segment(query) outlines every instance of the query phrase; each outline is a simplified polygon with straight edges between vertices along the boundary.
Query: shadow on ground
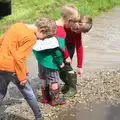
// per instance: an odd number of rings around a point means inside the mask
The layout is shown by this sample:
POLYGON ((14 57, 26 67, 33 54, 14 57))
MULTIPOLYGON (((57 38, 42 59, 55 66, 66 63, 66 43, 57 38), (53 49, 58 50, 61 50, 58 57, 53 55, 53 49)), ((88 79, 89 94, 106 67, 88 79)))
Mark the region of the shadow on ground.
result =
POLYGON ((8 115, 6 120, 30 120, 28 119, 14 114, 9 114, 11 115, 8 115))
POLYGON ((108 116, 106 120, 120 120, 120 104, 114 106, 110 106, 109 111, 109 112, 108 116))

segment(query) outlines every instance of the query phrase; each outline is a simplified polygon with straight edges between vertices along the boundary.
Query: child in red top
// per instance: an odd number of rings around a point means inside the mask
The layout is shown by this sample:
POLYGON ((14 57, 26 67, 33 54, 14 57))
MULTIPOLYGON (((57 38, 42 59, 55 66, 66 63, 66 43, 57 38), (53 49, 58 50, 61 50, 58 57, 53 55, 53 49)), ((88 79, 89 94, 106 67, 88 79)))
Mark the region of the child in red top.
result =
POLYGON ((92 25, 92 19, 88 16, 82 15, 84 16, 81 16, 79 21, 75 23, 71 23, 69 24, 70 28, 66 27, 65 26, 66 34, 66 46, 67 48, 65 54, 65 63, 66 61, 65 69, 60 72, 61 77, 62 81, 66 84, 61 88, 63 89, 61 89, 64 94, 65 97, 70 97, 74 96, 77 92, 76 88, 77 78, 77 77, 70 64, 72 59, 75 52, 75 48, 76 48, 77 56, 77 60, 78 74, 81 75, 83 74, 82 66, 83 60, 83 52, 82 39, 81 34, 82 32, 85 33, 89 31, 91 29, 92 25))
MULTIPOLYGON (((72 60, 75 50, 76 47, 77 57, 77 66, 78 68, 82 68, 83 57, 83 53, 82 38, 81 33, 77 33, 72 31, 69 29, 65 29, 67 34, 66 37, 66 44, 68 51, 66 54, 66 57, 64 58, 66 58, 70 57, 72 60)), ((79 73, 81 73, 80 70, 79 73)))

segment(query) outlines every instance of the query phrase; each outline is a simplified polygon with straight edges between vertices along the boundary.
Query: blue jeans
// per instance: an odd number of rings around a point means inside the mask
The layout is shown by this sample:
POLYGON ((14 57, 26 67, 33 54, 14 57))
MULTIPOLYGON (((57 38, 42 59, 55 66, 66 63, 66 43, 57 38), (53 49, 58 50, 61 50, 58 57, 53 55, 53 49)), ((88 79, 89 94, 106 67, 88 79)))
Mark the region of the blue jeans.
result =
POLYGON ((19 80, 18 80, 16 75, 13 73, 5 71, 0 71, 0 102, 1 104, 6 94, 9 83, 12 82, 15 84, 23 95, 29 105, 34 113, 36 120, 41 120, 42 116, 37 100, 35 95, 33 91, 29 82, 29 81, 27 82, 25 86, 21 86, 19 80))
POLYGON ((72 59, 75 52, 75 46, 71 45, 67 46, 68 51, 71 59, 72 59))

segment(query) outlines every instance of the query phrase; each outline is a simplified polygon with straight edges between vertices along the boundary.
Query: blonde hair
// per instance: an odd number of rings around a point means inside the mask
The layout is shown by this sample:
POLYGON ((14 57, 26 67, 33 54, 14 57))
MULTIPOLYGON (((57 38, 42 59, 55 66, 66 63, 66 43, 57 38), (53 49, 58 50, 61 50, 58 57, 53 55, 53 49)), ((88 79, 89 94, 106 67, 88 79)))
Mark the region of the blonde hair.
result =
POLYGON ((39 31, 45 34, 46 34, 46 38, 48 38, 54 36, 56 31, 56 22, 52 19, 48 17, 40 17, 36 22, 35 24, 39 31))
POLYGON ((90 32, 88 31, 92 28, 93 22, 91 17, 87 15, 81 15, 80 20, 78 22, 72 23, 70 25, 71 30, 77 33, 84 32, 82 33, 90 32))
POLYGON ((67 4, 63 6, 62 9, 61 15, 63 18, 64 19, 68 21, 77 21, 79 18, 80 17, 77 7, 74 6, 76 5, 71 4, 67 4))

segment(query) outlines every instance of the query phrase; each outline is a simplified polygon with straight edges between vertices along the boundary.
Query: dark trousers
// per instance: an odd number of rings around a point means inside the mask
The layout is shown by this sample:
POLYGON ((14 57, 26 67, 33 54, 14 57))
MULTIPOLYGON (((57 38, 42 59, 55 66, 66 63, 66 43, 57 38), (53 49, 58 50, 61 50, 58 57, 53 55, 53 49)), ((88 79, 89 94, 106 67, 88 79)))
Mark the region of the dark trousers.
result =
POLYGON ((71 59, 72 59, 75 52, 75 46, 71 45, 67 46, 68 51, 71 59))
MULTIPOLYGON (((68 51, 71 59, 72 59, 75 52, 75 46, 71 45, 67 46, 68 51)), ((65 62, 65 67, 61 70, 65 70, 67 72, 74 70, 73 69, 71 65, 66 63, 65 62)))

